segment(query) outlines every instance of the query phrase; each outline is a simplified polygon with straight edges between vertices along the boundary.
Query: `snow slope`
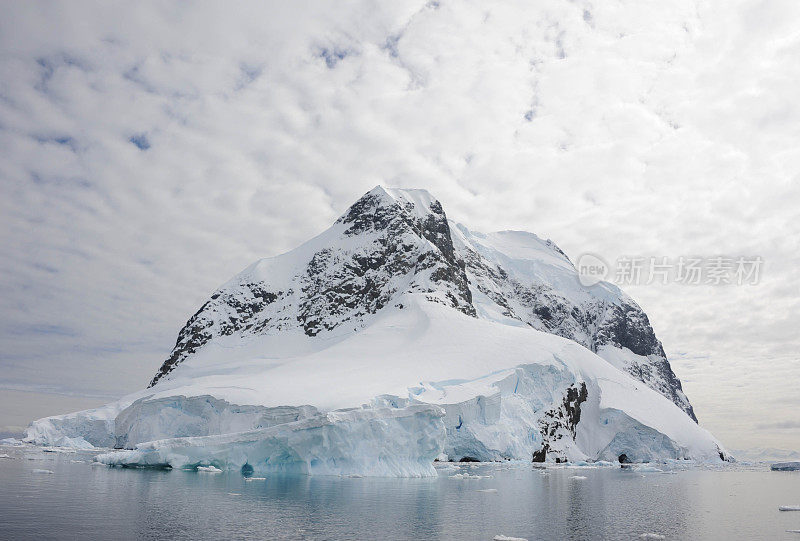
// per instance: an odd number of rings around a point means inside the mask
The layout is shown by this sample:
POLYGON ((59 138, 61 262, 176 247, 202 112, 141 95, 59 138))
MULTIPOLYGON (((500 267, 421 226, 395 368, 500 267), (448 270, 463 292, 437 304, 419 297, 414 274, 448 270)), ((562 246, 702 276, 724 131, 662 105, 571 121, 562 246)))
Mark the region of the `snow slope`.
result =
POLYGON ((484 234, 470 231, 466 226, 450 222, 455 250, 466 265, 466 271, 479 317, 511 325, 522 324, 571 339, 592 350, 615 366, 625 371, 670 399, 696 421, 696 417, 678 379, 672 371, 661 344, 656 337, 646 315, 638 305, 615 285, 604 281, 590 287, 582 286, 576 269, 564 253, 550 240, 542 240, 534 234, 520 231, 507 231, 484 234))
POLYGON ((667 459, 718 460, 726 456, 718 442, 687 415, 686 408, 652 378, 640 378, 629 369, 631 357, 612 339, 601 344, 616 356, 610 363, 583 343, 599 344, 604 318, 598 326, 538 325, 528 289, 547 283, 550 307, 602 305, 606 313, 631 300, 608 283, 588 294, 569 279, 575 268, 553 244, 526 233, 507 232, 481 236, 449 223, 440 204, 423 190, 389 190, 378 187, 365 195, 327 231, 289 253, 256 262, 219 289, 182 329, 174 350, 148 388, 100 409, 38 420, 28 429, 28 441, 49 445, 90 445, 127 449, 100 455, 97 460, 109 464, 188 467, 206 466, 256 472, 290 471, 314 474, 433 475, 432 461, 443 453, 451 459, 613 460, 623 453, 632 461, 667 459))

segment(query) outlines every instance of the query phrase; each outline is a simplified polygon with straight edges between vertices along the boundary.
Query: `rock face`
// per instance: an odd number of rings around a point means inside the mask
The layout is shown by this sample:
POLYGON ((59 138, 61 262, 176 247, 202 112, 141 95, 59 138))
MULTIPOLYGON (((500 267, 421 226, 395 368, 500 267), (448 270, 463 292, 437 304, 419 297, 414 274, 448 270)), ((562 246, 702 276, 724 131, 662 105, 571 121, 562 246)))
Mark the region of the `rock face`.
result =
POLYGON ((586 383, 582 381, 580 387, 573 385, 567 388, 561 404, 547 411, 539 420, 540 431, 543 440, 541 448, 532 454, 532 462, 544 462, 549 454, 555 454, 556 463, 566 459, 562 453, 558 453, 559 441, 566 437, 568 441, 576 439, 577 427, 581 417, 581 404, 587 400, 588 394, 586 383))
POLYGON ((215 336, 267 334, 298 329, 310 337, 345 327, 354 330, 362 327, 365 321, 402 293, 423 292, 430 301, 442 303, 474 317, 475 311, 463 264, 455 252, 447 219, 440 203, 423 191, 395 191, 377 187, 363 196, 325 233, 310 242, 301 266, 290 269, 275 269, 270 260, 261 260, 220 288, 189 320, 179 334, 175 347, 151 382, 152 386, 215 336))
POLYGON ((376 187, 353 204, 329 231, 306 244, 304 265, 290 269, 275 269, 270 259, 258 262, 216 291, 179 333, 175 347, 152 380, 151 387, 215 336, 267 334, 296 329, 311 337, 345 328, 357 331, 373 315, 404 293, 421 292, 430 300, 456 309, 465 314, 511 325, 524 325, 576 341, 671 400, 696 421, 693 410, 643 310, 615 285, 603 282, 591 287, 581 287, 576 270, 565 254, 553 242, 529 233, 512 231, 481 234, 448 220, 440 203, 423 190, 394 190, 376 187))

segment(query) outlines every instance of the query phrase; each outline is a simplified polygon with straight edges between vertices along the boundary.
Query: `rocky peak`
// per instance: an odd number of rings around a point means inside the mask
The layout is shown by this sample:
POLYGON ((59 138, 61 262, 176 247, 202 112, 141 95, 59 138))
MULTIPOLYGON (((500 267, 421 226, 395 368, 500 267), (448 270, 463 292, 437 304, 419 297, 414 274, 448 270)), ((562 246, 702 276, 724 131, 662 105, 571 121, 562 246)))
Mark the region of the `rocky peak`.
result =
POLYGON ((455 263, 456 258, 447 218, 440 202, 432 197, 430 193, 421 189, 388 189, 378 185, 368 192, 352 205, 348 210, 337 222, 349 226, 344 234, 351 236, 362 234, 366 232, 384 232, 388 234, 398 236, 408 229, 432 243, 450 263, 455 263))
POLYGON ((217 336, 265 334, 301 330, 308 338, 332 331, 355 332, 367 324, 370 317, 389 304, 402 305, 396 298, 404 294, 421 294, 426 301, 444 304, 470 316, 476 315, 463 263, 456 256, 446 215, 440 203, 424 190, 388 189, 378 186, 364 195, 345 212, 329 230, 297 249, 277 257, 261 260, 216 291, 182 329, 172 353, 151 382, 151 387, 184 360, 217 336))

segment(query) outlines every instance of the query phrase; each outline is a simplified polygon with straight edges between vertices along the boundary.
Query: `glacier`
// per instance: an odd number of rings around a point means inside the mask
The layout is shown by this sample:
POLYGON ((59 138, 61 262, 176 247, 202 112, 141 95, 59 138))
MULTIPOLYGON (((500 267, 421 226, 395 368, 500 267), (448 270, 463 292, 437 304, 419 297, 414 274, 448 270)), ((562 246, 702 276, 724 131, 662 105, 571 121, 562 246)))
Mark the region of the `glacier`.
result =
POLYGON ((132 467, 212 468, 262 474, 282 472, 322 475, 432 476, 434 460, 616 461, 623 453, 632 462, 667 460, 719 461, 730 458, 720 443, 699 425, 642 311, 613 285, 601 283, 585 289, 566 256, 553 244, 527 233, 477 234, 448 220, 439 202, 426 191, 376 188, 356 202, 330 229, 289 253, 256 262, 217 290, 180 332, 175 347, 147 388, 97 409, 40 419, 29 425, 26 441, 42 445, 111 448, 95 458, 99 463, 132 467))

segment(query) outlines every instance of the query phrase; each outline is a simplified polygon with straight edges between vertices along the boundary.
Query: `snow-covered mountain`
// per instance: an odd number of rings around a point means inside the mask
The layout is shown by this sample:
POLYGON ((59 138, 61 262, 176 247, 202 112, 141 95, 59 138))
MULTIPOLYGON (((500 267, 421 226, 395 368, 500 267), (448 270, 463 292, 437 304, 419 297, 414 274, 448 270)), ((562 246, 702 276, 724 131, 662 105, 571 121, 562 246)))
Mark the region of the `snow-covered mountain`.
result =
POLYGON ((751 448, 751 449, 732 450, 738 460, 754 462, 777 462, 800 461, 800 452, 794 450, 790 450, 773 448, 751 448))
POLYGON ((29 427, 28 440, 38 443, 105 446, 130 449, 99 456, 108 463, 190 466, 213 464, 224 468, 389 475, 424 475, 432 473, 431 462, 437 456, 450 458, 551 460, 616 459, 624 453, 630 460, 675 459, 720 459, 726 456, 718 442, 695 422, 693 411, 645 315, 633 300, 609 283, 583 288, 569 259, 552 243, 525 232, 476 233, 448 220, 441 205, 427 191, 374 188, 355 203, 329 230, 286 254, 256 262, 217 290, 180 331, 175 347, 146 389, 100 409, 38 420, 29 427))

